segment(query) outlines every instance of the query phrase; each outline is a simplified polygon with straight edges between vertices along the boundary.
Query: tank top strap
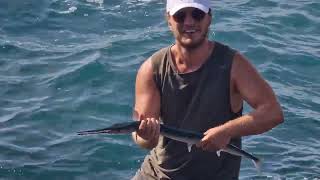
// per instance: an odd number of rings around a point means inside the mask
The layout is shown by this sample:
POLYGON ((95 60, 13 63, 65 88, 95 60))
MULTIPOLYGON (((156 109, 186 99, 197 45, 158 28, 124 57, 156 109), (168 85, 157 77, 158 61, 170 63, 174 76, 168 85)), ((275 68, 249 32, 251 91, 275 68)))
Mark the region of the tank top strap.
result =
POLYGON ((160 95, 162 91, 161 90, 162 84, 164 71, 169 67, 166 67, 168 59, 167 57, 169 54, 167 53, 170 53, 170 48, 173 46, 171 45, 161 49, 156 52, 150 57, 151 59, 153 71, 153 78, 160 93, 160 95))

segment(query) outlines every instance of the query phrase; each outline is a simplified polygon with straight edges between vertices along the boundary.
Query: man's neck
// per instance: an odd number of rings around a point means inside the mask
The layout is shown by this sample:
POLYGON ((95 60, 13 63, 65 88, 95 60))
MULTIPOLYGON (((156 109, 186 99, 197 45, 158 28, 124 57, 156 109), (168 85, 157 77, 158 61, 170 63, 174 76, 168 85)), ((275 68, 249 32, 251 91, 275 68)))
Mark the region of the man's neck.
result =
POLYGON ((200 68, 202 64, 206 61, 211 54, 214 46, 214 42, 206 41, 198 47, 196 48, 186 48, 178 44, 178 43, 173 46, 171 50, 173 62, 178 72, 182 73, 186 73, 195 71, 200 68))

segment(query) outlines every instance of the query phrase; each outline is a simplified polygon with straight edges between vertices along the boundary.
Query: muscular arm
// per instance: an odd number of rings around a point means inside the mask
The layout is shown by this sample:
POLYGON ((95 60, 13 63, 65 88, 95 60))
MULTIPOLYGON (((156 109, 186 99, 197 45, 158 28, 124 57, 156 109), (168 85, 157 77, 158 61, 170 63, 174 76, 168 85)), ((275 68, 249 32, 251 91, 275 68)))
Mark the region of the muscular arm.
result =
POLYGON ((142 121, 138 131, 132 133, 133 138, 135 142, 139 145, 144 148, 151 149, 156 146, 158 142, 159 132, 159 125, 158 121, 160 112, 160 96, 157 88, 155 83, 153 79, 153 71, 151 61, 151 59, 149 59, 143 63, 138 72, 136 77, 135 94, 135 105, 134 110, 137 115, 138 113, 138 120, 142 121))
MULTIPOLYGON (((283 115, 282 110, 273 91, 266 81, 261 77, 257 71, 248 61, 245 57, 240 54, 235 54, 231 72, 231 85, 232 89, 231 94, 232 97, 237 97, 239 101, 245 100, 253 109, 251 112, 236 119, 231 120, 220 126, 209 129, 204 133, 205 135, 200 144, 200 145, 204 150, 213 151, 224 148, 231 138, 263 133, 271 129, 277 125, 283 122, 283 115)), ((237 105, 233 105, 233 107, 240 107, 237 105)))
POLYGON ((227 129, 228 133, 233 137, 239 137, 248 135, 259 134, 267 131, 271 129, 277 125, 283 122, 283 115, 282 110, 279 104, 273 91, 266 81, 261 77, 257 71, 248 61, 245 57, 240 54, 236 54, 234 58, 231 74, 231 82, 235 89, 236 93, 239 93, 241 98, 247 102, 254 110, 248 114, 228 122, 222 126, 227 129))

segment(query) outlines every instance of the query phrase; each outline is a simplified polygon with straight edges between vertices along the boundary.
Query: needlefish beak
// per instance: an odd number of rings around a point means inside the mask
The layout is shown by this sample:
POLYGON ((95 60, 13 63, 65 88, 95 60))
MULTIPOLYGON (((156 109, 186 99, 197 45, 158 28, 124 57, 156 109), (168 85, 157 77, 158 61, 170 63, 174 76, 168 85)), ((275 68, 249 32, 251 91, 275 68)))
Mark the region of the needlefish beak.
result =
POLYGON ((91 130, 77 132, 78 135, 83 135, 100 134, 127 134, 133 132, 137 130, 140 124, 140 122, 136 121, 133 122, 119 123, 113 125, 106 128, 101 129, 91 130))
POLYGON ((76 133, 79 135, 83 135, 98 134, 118 134, 119 132, 119 131, 107 129, 96 129, 98 130, 94 130, 82 131, 76 133))

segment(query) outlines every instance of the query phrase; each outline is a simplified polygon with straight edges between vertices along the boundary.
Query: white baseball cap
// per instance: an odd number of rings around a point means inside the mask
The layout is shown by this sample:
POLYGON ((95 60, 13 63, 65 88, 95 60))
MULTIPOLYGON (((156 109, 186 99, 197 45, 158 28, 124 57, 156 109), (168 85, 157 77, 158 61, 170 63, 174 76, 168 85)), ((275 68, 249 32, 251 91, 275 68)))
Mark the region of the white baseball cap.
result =
POLYGON ((191 7, 199 9, 205 12, 206 13, 208 13, 210 6, 210 1, 208 0, 167 0, 167 4, 166 7, 167 13, 168 11, 170 15, 174 15, 175 13, 181 9, 188 7, 191 7))

